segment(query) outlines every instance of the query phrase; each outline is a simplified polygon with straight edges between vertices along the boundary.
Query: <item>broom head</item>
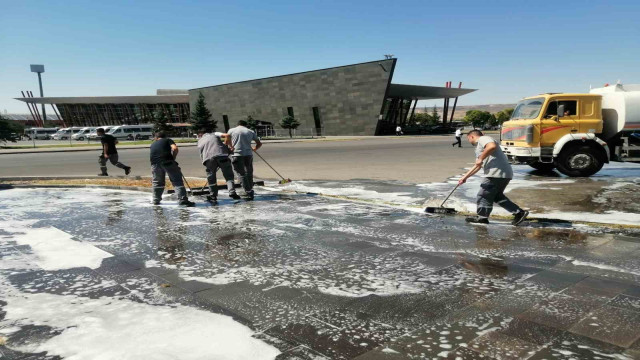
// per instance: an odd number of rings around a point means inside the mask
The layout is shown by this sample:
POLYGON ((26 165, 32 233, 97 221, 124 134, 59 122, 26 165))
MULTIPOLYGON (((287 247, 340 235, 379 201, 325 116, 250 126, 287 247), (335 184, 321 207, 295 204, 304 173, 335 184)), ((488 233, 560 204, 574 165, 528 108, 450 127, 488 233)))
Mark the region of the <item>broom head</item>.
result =
POLYGON ((426 213, 435 214, 454 214, 458 212, 453 208, 439 207, 438 207, 426 207, 425 210, 426 213))

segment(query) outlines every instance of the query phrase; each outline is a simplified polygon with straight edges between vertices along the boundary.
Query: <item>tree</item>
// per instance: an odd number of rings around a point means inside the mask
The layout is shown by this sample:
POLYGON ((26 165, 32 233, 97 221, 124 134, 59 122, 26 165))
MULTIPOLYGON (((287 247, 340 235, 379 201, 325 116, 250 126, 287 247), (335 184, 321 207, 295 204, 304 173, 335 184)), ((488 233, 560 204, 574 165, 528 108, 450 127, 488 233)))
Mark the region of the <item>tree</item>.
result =
POLYGON ((289 131, 290 138, 292 138, 292 131, 290 130, 298 128, 301 124, 293 117, 289 115, 283 117, 280 121, 280 126, 285 129, 288 129, 289 131))
POLYGON ((259 124, 258 120, 254 119, 251 115, 248 115, 246 119, 248 125, 246 126, 250 129, 254 131, 257 131, 258 124, 259 124))
POLYGON ((483 128, 485 124, 489 123, 495 117, 490 113, 486 111, 474 110, 470 110, 466 112, 464 119, 466 123, 472 124, 473 128, 483 128))
POLYGON ((23 132, 24 128, 22 125, 10 120, 5 118, 0 115, 0 143, 6 143, 7 141, 16 142, 16 135, 19 136, 23 132))
POLYGON ((162 108, 158 107, 156 111, 153 115, 153 120, 152 118, 153 126, 153 133, 159 132, 163 132, 168 133, 173 129, 173 126, 168 123, 168 119, 165 113, 162 108))
POLYGON ((509 120, 514 110, 513 108, 508 108, 510 109, 505 109, 501 111, 500 111, 495 115, 497 123, 496 125, 500 125, 505 122, 509 120))
POLYGON ((439 121, 440 123, 440 115, 438 114, 436 106, 434 105, 432 109, 431 117, 431 121, 435 124, 437 124, 439 121))
POLYGON ((194 132, 198 132, 203 129, 206 132, 213 132, 217 127, 217 121, 213 119, 211 112, 207 109, 204 95, 200 91, 198 98, 195 105, 195 109, 191 112, 190 121, 192 125, 191 126, 194 132))

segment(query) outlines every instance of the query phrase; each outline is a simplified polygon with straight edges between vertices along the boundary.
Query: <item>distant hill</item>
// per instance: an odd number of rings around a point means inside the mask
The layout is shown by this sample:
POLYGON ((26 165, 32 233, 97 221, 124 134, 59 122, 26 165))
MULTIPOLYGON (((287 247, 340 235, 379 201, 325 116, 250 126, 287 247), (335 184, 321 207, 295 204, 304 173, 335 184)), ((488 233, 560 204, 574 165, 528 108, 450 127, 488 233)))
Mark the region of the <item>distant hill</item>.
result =
MULTIPOLYGON (((514 108, 516 104, 487 104, 483 105, 473 105, 457 106, 454 115, 454 120, 461 120, 465 115, 467 111, 474 110, 487 111, 494 114, 505 109, 514 108)), ((415 111, 417 113, 421 113, 425 112, 425 107, 417 107, 415 111)), ((437 110, 442 118, 443 107, 436 107, 437 110)), ((451 116, 451 111, 453 107, 453 101, 451 101, 449 108, 449 116, 451 116)), ((426 112, 430 113, 432 111, 432 107, 426 107, 426 112)))

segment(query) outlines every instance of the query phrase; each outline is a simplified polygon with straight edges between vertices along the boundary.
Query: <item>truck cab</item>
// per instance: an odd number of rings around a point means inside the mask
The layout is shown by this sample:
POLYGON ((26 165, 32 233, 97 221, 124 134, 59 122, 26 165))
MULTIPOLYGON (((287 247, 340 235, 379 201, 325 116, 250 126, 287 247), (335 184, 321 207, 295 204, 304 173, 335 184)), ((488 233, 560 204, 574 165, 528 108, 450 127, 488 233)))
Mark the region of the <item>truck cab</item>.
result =
POLYGON ((521 100, 516 106, 510 120, 504 123, 501 130, 501 146, 506 155, 515 163, 524 163, 542 171, 549 171, 556 168, 566 176, 590 176, 600 170, 609 160, 608 148, 605 142, 597 136, 603 131, 602 104, 602 96, 597 94, 563 93, 548 93, 521 100))

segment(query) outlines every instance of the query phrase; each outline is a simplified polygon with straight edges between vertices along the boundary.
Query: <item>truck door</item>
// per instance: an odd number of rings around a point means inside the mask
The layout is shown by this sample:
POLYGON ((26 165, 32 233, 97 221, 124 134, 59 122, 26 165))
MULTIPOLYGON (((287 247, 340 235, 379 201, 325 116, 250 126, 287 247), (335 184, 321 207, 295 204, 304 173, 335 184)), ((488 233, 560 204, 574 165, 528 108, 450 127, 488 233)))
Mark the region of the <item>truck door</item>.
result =
POLYGON ((540 137, 540 142, 542 147, 546 147, 553 146, 563 135, 579 132, 578 111, 578 100, 566 100, 562 99, 549 102, 544 118, 542 122, 540 137), (558 108, 560 105, 564 105, 565 112, 563 117, 558 117, 558 108))

